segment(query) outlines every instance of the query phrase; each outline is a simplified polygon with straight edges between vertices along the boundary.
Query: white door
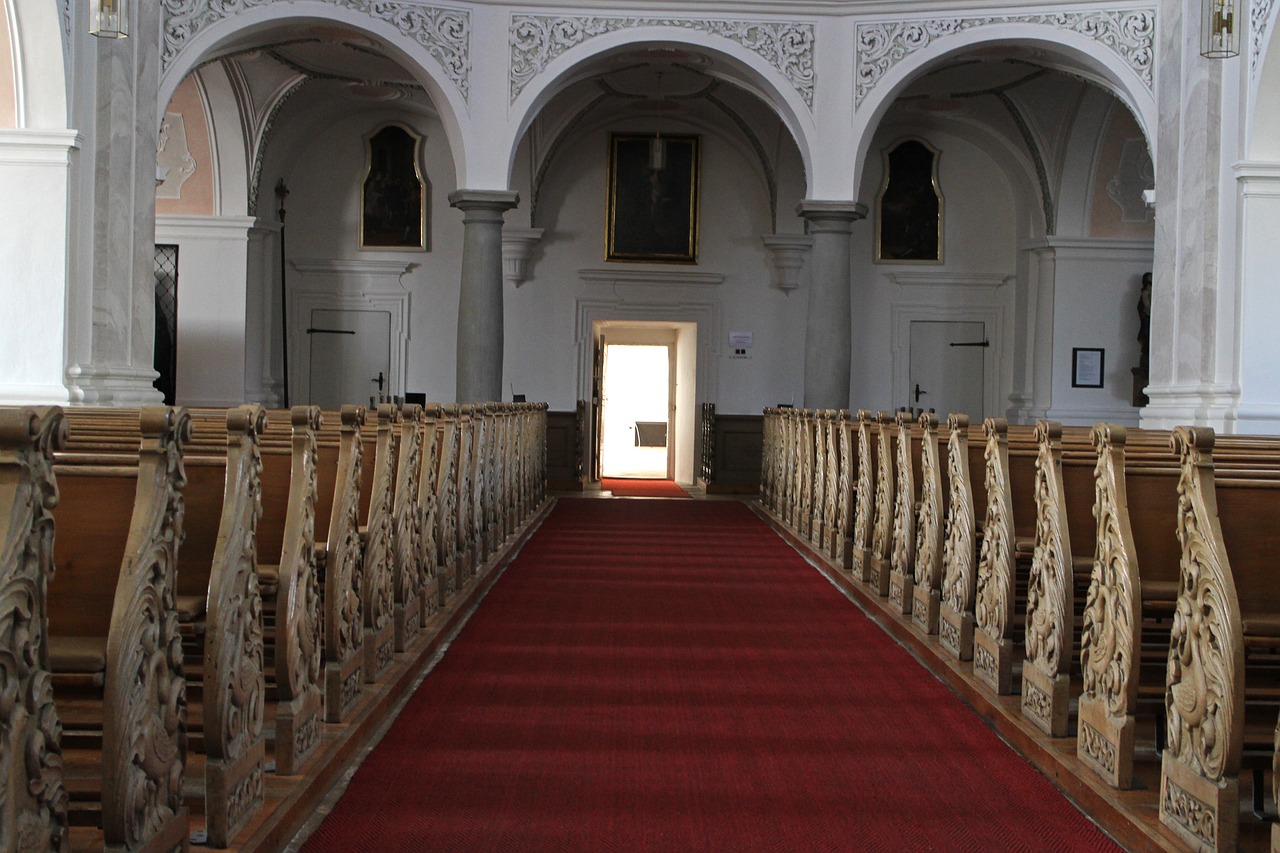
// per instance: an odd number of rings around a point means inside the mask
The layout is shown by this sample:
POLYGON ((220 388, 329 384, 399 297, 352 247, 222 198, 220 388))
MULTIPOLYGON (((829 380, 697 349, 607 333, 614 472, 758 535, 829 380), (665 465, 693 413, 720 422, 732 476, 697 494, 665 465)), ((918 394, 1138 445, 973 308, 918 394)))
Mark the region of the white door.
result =
POLYGON ((310 351, 309 402, 330 411, 348 403, 370 404, 370 397, 383 392, 389 394, 391 313, 386 311, 313 309, 307 331, 310 351))
POLYGON ((944 421, 949 412, 968 413, 971 423, 980 423, 985 414, 985 378, 989 345, 984 322, 910 321, 910 356, 907 404, 914 410, 934 410, 944 421))
POLYGON ((661 479, 670 477, 669 441, 671 390, 671 359, 669 345, 629 345, 607 344, 604 349, 601 442, 601 475, 605 477, 623 477, 661 479))

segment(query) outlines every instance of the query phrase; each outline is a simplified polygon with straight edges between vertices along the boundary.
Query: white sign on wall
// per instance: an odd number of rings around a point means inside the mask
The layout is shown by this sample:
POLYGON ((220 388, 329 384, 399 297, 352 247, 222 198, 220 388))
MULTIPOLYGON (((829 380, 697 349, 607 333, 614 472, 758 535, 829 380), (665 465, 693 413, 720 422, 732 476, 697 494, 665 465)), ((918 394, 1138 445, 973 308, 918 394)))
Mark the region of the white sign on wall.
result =
POLYGON ((753 332, 730 332, 729 335, 730 358, 737 359, 751 359, 750 350, 753 345, 753 332))

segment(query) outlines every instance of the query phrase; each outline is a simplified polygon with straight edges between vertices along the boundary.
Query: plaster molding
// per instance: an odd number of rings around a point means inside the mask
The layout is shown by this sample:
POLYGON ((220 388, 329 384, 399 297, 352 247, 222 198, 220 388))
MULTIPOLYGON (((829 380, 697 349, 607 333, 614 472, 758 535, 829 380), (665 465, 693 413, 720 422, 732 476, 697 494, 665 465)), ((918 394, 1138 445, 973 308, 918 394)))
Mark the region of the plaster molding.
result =
MULTIPOLYGON (((389 24, 424 47, 458 89, 464 101, 469 99, 471 15, 469 10, 424 5, 404 0, 319 0, 389 24)), ((269 6, 274 0, 162 0, 163 24, 162 71, 167 71, 192 38, 210 25, 253 8, 269 6)))
POLYGON ((350 259, 319 259, 297 258, 290 261, 290 265, 298 272, 304 274, 340 276, 345 275, 363 275, 373 277, 400 277, 417 268, 420 264, 413 262, 382 260, 350 259))
POLYGON ((912 272, 892 272, 887 275, 895 284, 903 286, 950 287, 972 287, 994 289, 999 288, 1013 279, 1013 275, 997 273, 912 272))
POLYGON ((1273 6, 1275 0, 1253 0, 1250 15, 1250 31, 1251 35, 1250 58, 1250 76, 1255 78, 1259 70, 1260 60, 1267 40, 1266 36, 1273 6))
POLYGON ((635 285, 680 287, 693 286, 715 286, 721 284, 726 276, 722 274, 663 269, 645 270, 619 269, 581 269, 577 272, 582 280, 592 284, 603 285, 635 285))
POLYGON ((61 13, 63 25, 64 50, 66 55, 70 55, 72 40, 72 13, 71 0, 60 0, 61 13))
POLYGON ((816 37, 815 24, 789 21, 702 19, 671 17, 624 17, 512 14, 510 29, 510 102, 514 103, 528 83, 563 53, 595 37, 620 30, 644 27, 666 27, 700 31, 729 39, 762 57, 784 76, 812 110, 816 77, 814 52, 816 37))
POLYGON ((517 287, 529 278, 529 263, 535 248, 543 237, 544 228, 504 228, 502 238, 503 274, 504 281, 517 287))
POLYGON ((1056 32, 1067 30, 1092 39, 1112 51, 1127 64, 1150 92, 1154 93, 1154 68, 1156 13, 1155 8, 1132 8, 1112 10, 1060 11, 1030 14, 992 15, 906 20, 900 19, 857 24, 856 33, 856 83, 855 106, 859 105, 889 71, 902 60, 942 38, 971 30, 995 25, 1026 24, 1044 26, 1056 32))
POLYGON ((46 130, 0 129, 0 165, 45 165, 67 167, 70 163, 73 151, 81 148, 85 139, 77 130, 46 130))
POLYGON ((788 294, 799 286, 800 273, 814 242, 813 236, 804 235, 777 234, 762 235, 762 242, 770 254, 774 272, 773 284, 788 294))
POLYGON ((257 218, 246 216, 218 216, 183 214, 156 214, 157 241, 162 234, 166 239, 191 240, 247 240, 250 232, 257 224, 257 218))

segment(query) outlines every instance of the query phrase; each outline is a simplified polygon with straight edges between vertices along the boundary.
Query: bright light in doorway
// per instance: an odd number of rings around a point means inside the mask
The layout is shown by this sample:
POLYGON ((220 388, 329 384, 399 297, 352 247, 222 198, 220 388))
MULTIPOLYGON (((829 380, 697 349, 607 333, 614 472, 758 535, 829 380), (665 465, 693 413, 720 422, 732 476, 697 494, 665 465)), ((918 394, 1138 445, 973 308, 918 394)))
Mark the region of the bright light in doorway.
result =
POLYGON ((607 345, 604 364, 601 463, 602 476, 610 477, 663 478, 668 477, 668 423, 670 379, 668 346, 663 345, 607 345))

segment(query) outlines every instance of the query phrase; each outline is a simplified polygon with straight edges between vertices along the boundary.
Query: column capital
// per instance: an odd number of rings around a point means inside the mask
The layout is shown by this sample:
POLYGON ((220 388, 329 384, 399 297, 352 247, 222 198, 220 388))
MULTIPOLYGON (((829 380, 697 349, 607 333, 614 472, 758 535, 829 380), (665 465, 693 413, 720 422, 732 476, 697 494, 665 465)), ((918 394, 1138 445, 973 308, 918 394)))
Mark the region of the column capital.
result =
POLYGON ((494 214, 500 219, 502 214, 511 209, 515 208, 519 203, 519 193, 512 191, 459 189, 449 194, 448 199, 450 205, 461 210, 465 213, 476 211, 494 214))
POLYGON ((797 215, 806 220, 810 227, 810 231, 838 231, 850 234, 852 222, 866 218, 868 211, 866 205, 855 201, 821 200, 806 199, 801 201, 796 208, 797 215))

